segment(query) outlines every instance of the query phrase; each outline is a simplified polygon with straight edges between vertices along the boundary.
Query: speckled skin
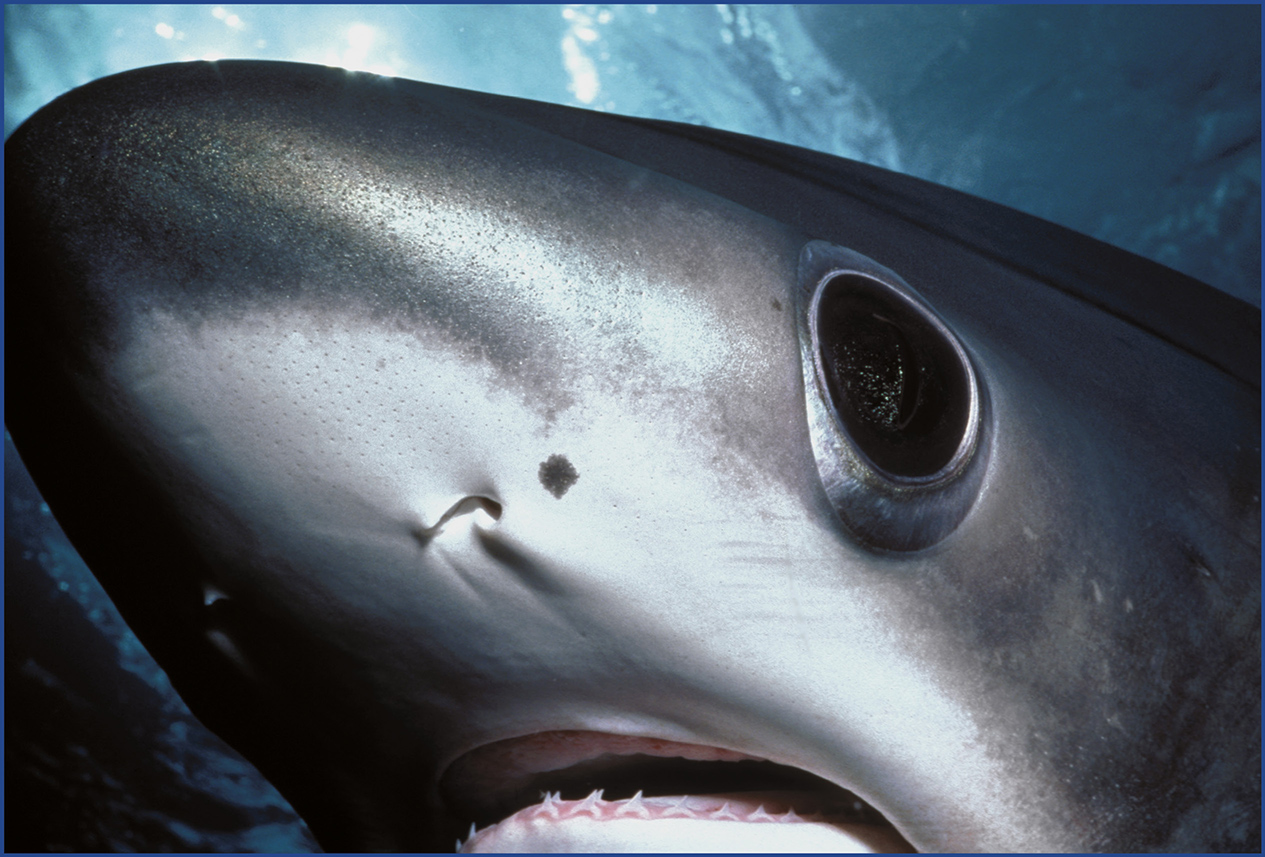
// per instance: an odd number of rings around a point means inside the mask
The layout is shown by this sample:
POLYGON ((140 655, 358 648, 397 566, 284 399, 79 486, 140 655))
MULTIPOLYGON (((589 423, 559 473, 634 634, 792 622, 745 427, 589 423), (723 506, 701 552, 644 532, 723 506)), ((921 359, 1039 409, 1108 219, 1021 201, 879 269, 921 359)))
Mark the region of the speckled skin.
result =
POLYGON ((1259 311, 1150 263, 1005 209, 849 162, 716 132, 628 120, 314 67, 224 61, 139 70, 81 87, 40 111, 6 143, 7 422, 26 463, 70 537, 195 712, 270 776, 328 849, 447 849, 469 824, 448 814, 435 784, 449 762, 484 743, 545 730, 592 730, 717 746, 807 769, 864 796, 920 850, 1259 850, 1260 841, 1259 311), (809 440, 793 297, 800 251, 811 238, 848 246, 898 273, 932 305, 970 352, 990 399, 990 460, 972 509, 946 539, 923 551, 883 553, 858 543, 829 506, 809 440), (564 480, 540 475, 555 454, 570 465, 564 480))

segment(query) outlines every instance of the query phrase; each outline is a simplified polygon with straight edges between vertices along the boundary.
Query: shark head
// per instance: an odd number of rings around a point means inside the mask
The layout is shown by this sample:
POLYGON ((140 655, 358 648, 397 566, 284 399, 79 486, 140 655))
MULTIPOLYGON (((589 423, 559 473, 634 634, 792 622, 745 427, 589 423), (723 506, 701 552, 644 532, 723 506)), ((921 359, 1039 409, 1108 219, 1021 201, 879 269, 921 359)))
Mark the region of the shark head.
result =
POLYGON ((1147 261, 1003 208, 866 166, 746 138, 307 66, 224 61, 142 69, 87 85, 44 108, 6 143, 10 431, 59 521, 192 709, 272 778, 328 849, 467 850, 1242 850, 1259 846, 1259 311, 1147 261))

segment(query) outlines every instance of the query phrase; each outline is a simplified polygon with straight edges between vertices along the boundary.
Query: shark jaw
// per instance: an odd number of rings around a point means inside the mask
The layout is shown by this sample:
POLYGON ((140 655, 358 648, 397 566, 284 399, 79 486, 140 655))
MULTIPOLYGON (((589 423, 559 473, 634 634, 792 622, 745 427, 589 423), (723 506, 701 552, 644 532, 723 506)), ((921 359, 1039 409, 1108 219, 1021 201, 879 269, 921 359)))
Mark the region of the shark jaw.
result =
POLYGON ((885 818, 856 795, 810 773, 728 749, 656 739, 588 731, 568 730, 542 732, 483 745, 454 760, 441 779, 440 790, 453 813, 475 819, 456 850, 463 853, 552 852, 743 852, 862 853, 915 851, 885 818))

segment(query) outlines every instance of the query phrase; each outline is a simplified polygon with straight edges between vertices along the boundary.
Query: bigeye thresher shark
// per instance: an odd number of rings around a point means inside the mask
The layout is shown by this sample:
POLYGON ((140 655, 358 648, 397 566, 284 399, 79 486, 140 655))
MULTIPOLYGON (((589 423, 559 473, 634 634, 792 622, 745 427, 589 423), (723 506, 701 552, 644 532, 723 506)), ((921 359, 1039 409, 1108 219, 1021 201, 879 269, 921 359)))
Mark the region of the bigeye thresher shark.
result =
POLYGON ((330 850, 564 850, 1258 850, 1260 846, 1260 310, 1159 265, 1030 216, 884 169, 717 130, 615 116, 315 66, 224 60, 141 69, 89 83, 41 109, 6 142, 8 429, 59 522, 195 714, 258 765, 330 850))

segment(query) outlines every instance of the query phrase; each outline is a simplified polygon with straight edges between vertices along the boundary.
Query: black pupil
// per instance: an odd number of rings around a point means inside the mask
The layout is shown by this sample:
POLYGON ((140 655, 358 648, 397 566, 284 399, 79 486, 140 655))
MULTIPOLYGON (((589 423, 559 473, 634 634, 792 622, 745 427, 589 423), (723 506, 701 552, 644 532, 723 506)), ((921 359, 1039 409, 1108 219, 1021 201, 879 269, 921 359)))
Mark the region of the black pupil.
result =
POLYGON ((966 433, 970 399, 967 373, 950 341, 920 311, 889 292, 886 287, 865 277, 841 274, 826 284, 818 308, 818 337, 826 383, 836 412, 855 443, 877 467, 897 476, 918 477, 935 474, 951 461, 966 433))

